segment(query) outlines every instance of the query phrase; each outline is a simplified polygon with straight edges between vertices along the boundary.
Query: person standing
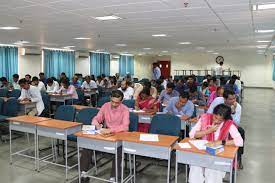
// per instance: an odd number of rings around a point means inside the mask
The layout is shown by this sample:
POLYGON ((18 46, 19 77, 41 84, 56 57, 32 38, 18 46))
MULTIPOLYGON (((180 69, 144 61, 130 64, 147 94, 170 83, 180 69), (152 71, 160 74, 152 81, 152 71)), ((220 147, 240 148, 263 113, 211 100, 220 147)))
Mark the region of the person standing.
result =
POLYGON ((153 63, 153 78, 152 79, 156 81, 156 80, 160 79, 161 73, 161 71, 157 63, 153 63))

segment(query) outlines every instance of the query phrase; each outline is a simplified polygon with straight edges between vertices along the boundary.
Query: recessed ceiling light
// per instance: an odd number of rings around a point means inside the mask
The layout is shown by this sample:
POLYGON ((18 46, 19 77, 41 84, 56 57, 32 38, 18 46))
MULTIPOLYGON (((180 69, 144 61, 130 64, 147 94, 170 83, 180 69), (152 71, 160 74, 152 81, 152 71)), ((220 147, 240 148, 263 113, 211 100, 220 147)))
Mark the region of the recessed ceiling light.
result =
POLYGON ((137 55, 141 56, 144 54, 140 53, 137 55))
POLYGON ((161 51, 164 53, 168 53, 168 51, 164 50, 165 51, 161 51))
POLYGON ((18 41, 13 44, 20 45, 27 44, 31 42, 25 41, 18 41))
POLYGON ((142 48, 145 50, 151 50, 153 48, 142 48))
POLYGON ((218 55, 220 53, 215 52, 212 54, 218 55))
POLYGON ((21 28, 17 27, 7 26, 5 27, 0 27, 0 29, 5 30, 17 30, 21 28))
POLYGON ((272 41, 259 40, 256 42, 261 43, 270 43, 272 41))
POLYGON ((167 35, 165 34, 155 34, 151 36, 155 37, 167 37, 167 35))
POLYGON ((123 18, 114 15, 110 15, 108 16, 94 17, 93 16, 94 19, 103 21, 110 20, 116 20, 121 19, 123 18))
POLYGON ((257 48, 262 49, 267 47, 267 45, 260 45, 256 46, 257 48))
POLYGON ((128 45, 126 44, 116 44, 116 46, 120 47, 124 47, 128 45))
POLYGON ((66 46, 63 48, 72 48, 76 46, 74 46, 66 46))
POLYGON ((73 39, 80 40, 88 40, 92 38, 82 37, 78 37, 73 39))
POLYGON ((193 44, 190 42, 181 42, 178 44, 186 45, 193 44))
POLYGON ((210 53, 213 53, 215 51, 210 50, 206 52, 210 53))
POLYGON ((271 48, 273 48, 271 49, 275 48, 275 45, 268 47, 271 48))
POLYGON ((275 9, 275 4, 260 4, 256 5, 253 5, 253 9, 254 11, 259 10, 260 10, 275 9))
POLYGON ((197 50, 204 50, 206 48, 204 47, 196 47, 197 50))
POLYGON ((256 33, 273 33, 275 30, 273 29, 268 29, 264 30, 255 30, 256 33))

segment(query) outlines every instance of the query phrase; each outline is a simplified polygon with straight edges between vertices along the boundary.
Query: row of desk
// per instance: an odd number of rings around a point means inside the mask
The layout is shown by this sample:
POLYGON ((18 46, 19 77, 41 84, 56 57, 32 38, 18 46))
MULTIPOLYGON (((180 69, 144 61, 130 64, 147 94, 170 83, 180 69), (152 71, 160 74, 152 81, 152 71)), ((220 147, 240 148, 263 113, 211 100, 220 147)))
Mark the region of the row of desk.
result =
MULTIPOLYGON (((233 162, 237 157, 237 147, 229 146, 225 146, 225 151, 217 156, 212 156, 203 151, 197 149, 190 143, 191 149, 183 149, 178 146, 178 137, 162 135, 158 135, 159 141, 157 142, 140 141, 140 132, 128 132, 118 133, 108 137, 103 136, 98 134, 94 135, 86 134, 81 131, 81 123, 56 120, 48 118, 35 117, 31 116, 17 116, 19 117, 9 118, 10 130, 10 138, 12 130, 34 134, 34 149, 35 153, 34 157, 25 155, 24 153, 27 149, 22 150, 15 152, 12 151, 12 141, 10 141, 10 162, 13 163, 12 159, 14 155, 20 155, 34 159, 35 169, 39 171, 40 166, 40 162, 45 162, 64 167, 65 169, 65 177, 68 181, 68 171, 78 165, 78 177, 80 182, 82 176, 88 176, 86 175, 82 175, 80 169, 80 149, 82 148, 114 154, 116 159, 116 166, 118 163, 118 148, 122 147, 122 159, 128 154, 133 157, 134 163, 136 155, 146 157, 168 160, 167 178, 167 182, 170 182, 170 169, 171 155, 172 151, 176 150, 176 183, 177 181, 177 174, 178 164, 180 163, 204 167, 227 172, 233 173, 233 162), (53 156, 52 154, 42 157, 39 154, 39 138, 40 136, 63 140, 65 141, 65 165, 56 163, 58 162, 49 161, 53 156), (77 137, 77 143, 78 163, 72 166, 68 167, 68 153, 67 149, 68 145, 67 136, 73 134, 77 137)), ((124 162, 122 165, 121 182, 127 182, 131 180, 135 182, 136 178, 135 169, 135 163, 132 166, 132 161, 129 161, 130 165, 130 174, 124 179, 124 170, 123 172, 124 162)), ((118 170, 116 169, 116 182, 118 182, 118 170)), ((109 181, 93 176, 89 176, 100 180, 109 181)), ((187 142, 190 140, 186 138, 181 142, 187 142)), ((232 182, 232 176, 230 176, 230 183, 232 182)), ((236 171, 235 173, 235 180, 236 178, 236 171)))

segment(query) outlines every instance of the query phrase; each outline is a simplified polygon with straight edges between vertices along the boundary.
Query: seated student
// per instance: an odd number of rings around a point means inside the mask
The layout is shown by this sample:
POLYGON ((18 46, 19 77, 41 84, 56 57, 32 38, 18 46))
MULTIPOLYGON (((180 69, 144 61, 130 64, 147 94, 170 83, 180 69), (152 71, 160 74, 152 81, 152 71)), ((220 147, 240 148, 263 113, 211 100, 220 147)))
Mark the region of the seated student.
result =
POLYGON ((175 90, 179 92, 180 93, 184 92, 185 90, 186 92, 185 80, 184 79, 180 79, 176 84, 175 86, 175 90))
POLYGON ((173 83, 168 83, 166 89, 162 91, 160 95, 158 101, 159 99, 159 102, 165 106, 166 106, 169 101, 172 97, 177 97, 179 96, 179 92, 173 89, 175 88, 175 87, 173 83))
POLYGON ((41 81, 39 81, 38 77, 34 76, 32 79, 32 85, 37 87, 41 93, 41 91, 46 91, 46 89, 44 83, 41 81))
MULTIPOLYGON (((142 110, 149 113, 155 114, 158 110, 158 105, 157 100, 150 95, 150 91, 148 87, 147 89, 146 87, 140 92, 139 96, 135 102, 135 109, 138 110, 142 110)), ((144 132, 148 133, 148 132, 150 125, 151 124, 139 123, 139 128, 138 126, 140 132, 144 132)))
MULTIPOLYGON (((224 104, 230 107, 231 107, 231 116, 235 124, 238 128, 238 130, 244 141, 245 137, 245 132, 243 128, 241 126, 240 128, 241 116, 241 112, 242 108, 240 104, 236 102, 236 96, 233 90, 225 90, 223 94, 223 97, 217 97, 211 104, 207 112, 208 113, 213 113, 214 108, 218 105, 220 104, 224 104)), ((244 147, 240 147, 238 151, 238 166, 241 170, 243 168, 242 159, 242 155, 244 151, 244 147)))
MULTIPOLYGON (((126 106, 122 104, 123 97, 123 93, 118 90, 114 90, 116 91, 112 91, 111 97, 111 101, 104 104, 101 108, 97 115, 92 119, 92 125, 95 125, 97 130, 101 130, 101 133, 106 134, 122 132, 128 131, 130 122, 129 119, 129 110, 126 106), (103 126, 107 126, 104 129, 103 126)), ((87 172, 90 168, 91 161, 92 157, 92 153, 93 154, 91 150, 83 149, 81 154, 80 165, 81 172, 87 172)), ((121 174, 121 156, 122 150, 120 147, 118 150, 118 175, 120 178, 121 174)), ((110 181, 115 181, 115 160, 114 158, 112 165, 112 169, 110 181)), ((89 179, 85 178, 81 180, 83 181, 81 182, 89 182, 89 179)))
MULTIPOLYGON (((237 86, 239 93, 241 90, 242 86, 240 85, 242 85, 240 80, 238 76, 234 75, 233 76, 232 74, 231 79, 236 81, 235 82, 234 84, 237 86)), ((228 80, 227 83, 228 84, 230 80, 228 80)))
POLYGON ((217 87, 216 83, 214 82, 216 82, 216 78, 214 77, 208 80, 208 87, 211 94, 213 92, 216 91, 217 87))
POLYGON ((101 76, 97 76, 97 78, 96 82, 97 86, 101 86, 101 82, 102 80, 101 76))
POLYGON ((51 78, 48 78, 46 82, 47 84, 47 90, 46 91, 50 93, 56 93, 59 89, 59 83, 51 78))
POLYGON ((97 85, 95 81, 90 79, 92 78, 88 75, 86 76, 85 77, 85 81, 82 83, 81 88, 84 90, 91 90, 96 91, 97 89, 97 85))
POLYGON ((72 100, 68 100, 68 104, 74 103, 78 101, 78 95, 75 87, 73 86, 75 85, 70 85, 69 79, 67 77, 65 80, 64 78, 61 82, 61 86, 59 90, 58 89, 58 93, 68 94, 72 96, 73 100, 73 101, 72 100))
POLYGON ((169 100, 168 104, 163 110, 164 113, 169 113, 175 115, 181 115, 181 118, 184 120, 186 120, 193 116, 194 109, 194 105, 189 99, 189 94, 188 92, 184 92, 179 95, 181 96, 174 97, 169 100))
POLYGON ((44 73, 42 72, 40 72, 39 75, 39 81, 43 82, 46 87, 47 84, 46 82, 47 80, 44 73))
POLYGON ((131 86, 130 88, 130 83, 128 81, 124 80, 121 82, 121 86, 118 90, 122 91, 122 92, 124 96, 123 100, 124 99, 125 100, 129 100, 133 98, 134 90, 131 86))
POLYGON ((0 80, 1 84, 0 85, 0 89, 9 89, 9 83, 6 77, 1 77, 0 80))
POLYGON ((236 95, 239 95, 240 92, 237 85, 235 83, 236 80, 231 78, 228 83, 224 86, 225 90, 230 90, 234 91, 236 95))
POLYGON ((32 81, 32 78, 30 74, 26 74, 25 77, 25 78, 30 85, 32 81))
POLYGON ((197 87, 197 84, 193 77, 194 76, 188 76, 184 87, 185 87, 184 90, 188 92, 190 88, 195 87, 197 87))
POLYGON ((160 80, 156 80, 155 85, 156 90, 157 88, 157 93, 158 97, 160 94, 164 89, 165 88, 161 85, 161 81, 160 80))
POLYGON ((208 82, 212 77, 212 76, 208 74, 208 76, 207 74, 202 82, 205 83, 203 82, 208 82))
POLYGON ((41 115, 45 107, 42 99, 41 93, 38 88, 38 87, 33 86, 29 84, 27 80, 24 78, 19 80, 19 84, 22 90, 21 89, 21 94, 19 98, 17 99, 20 101, 28 101, 35 102, 36 104, 36 108, 35 108, 30 111, 28 111, 28 115, 34 116, 37 115, 37 116, 41 115))
POLYGON ((201 87, 201 91, 205 98, 208 99, 208 97, 209 97, 211 92, 209 91, 208 84, 207 82, 203 82, 201 87))
POLYGON ((159 80, 160 80, 162 84, 161 84, 164 88, 165 89, 166 89, 167 83, 168 83, 166 79, 165 80, 164 76, 160 76, 159 80))
POLYGON ((81 88, 81 85, 79 81, 78 82, 78 77, 77 76, 73 76, 71 83, 71 85, 72 85, 77 89, 81 88))
POLYGON ((206 105, 206 101, 203 95, 200 91, 197 90, 197 87, 192 87, 189 89, 189 93, 190 99, 194 104, 201 106, 205 106, 206 105))
POLYGON ((66 73, 64 72, 62 72, 59 77, 59 80, 60 84, 63 79, 67 79, 66 73))
POLYGON ((220 97, 222 97, 224 92, 224 88, 220 86, 221 87, 217 87, 217 90, 211 93, 209 99, 208 97, 207 106, 210 106, 212 102, 213 102, 215 98, 220 97))
POLYGON ((140 93, 144 88, 148 88, 150 92, 150 96, 153 96, 151 97, 156 98, 157 96, 157 90, 153 85, 152 87, 151 82, 147 81, 143 82, 141 84, 136 87, 135 86, 134 95, 134 99, 137 99, 140 93))
POLYGON ((19 89, 20 90, 21 89, 19 83, 18 84, 19 79, 19 75, 17 74, 13 74, 13 82, 12 82, 10 87, 13 89, 19 89))
MULTIPOLYGON (((231 116, 231 108, 224 104, 220 104, 213 109, 213 114, 203 114, 199 120, 196 124, 192 129, 189 135, 191 139, 200 139, 209 140, 210 144, 223 145, 229 145, 227 146, 233 145, 241 147, 243 146, 243 140, 234 123, 231 116)), ((189 181, 191 183, 222 183, 225 176, 225 172, 220 171, 201 167, 194 166, 190 166, 189 181)))

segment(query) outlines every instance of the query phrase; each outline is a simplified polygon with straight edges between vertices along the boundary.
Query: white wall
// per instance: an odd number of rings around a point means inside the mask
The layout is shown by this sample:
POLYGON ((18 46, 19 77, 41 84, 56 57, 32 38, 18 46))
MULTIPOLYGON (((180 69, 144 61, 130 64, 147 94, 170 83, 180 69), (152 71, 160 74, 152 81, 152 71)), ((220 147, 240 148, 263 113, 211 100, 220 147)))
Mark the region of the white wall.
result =
POLYGON ((89 58, 82 58, 76 57, 75 64, 75 73, 81 73, 83 76, 90 75, 90 63, 89 58))
POLYGON ((135 56, 134 59, 134 77, 136 77, 140 79, 145 78, 152 78, 152 64, 155 60, 155 57, 153 56, 135 56))
POLYGON ((42 56, 40 55, 23 55, 25 56, 19 55, 18 61, 18 65, 19 69, 18 68, 18 73, 21 79, 22 78, 27 74, 30 74, 32 76, 38 76, 41 71, 42 67, 42 60, 41 62, 42 56))
POLYGON ((119 60, 117 59, 112 59, 110 62, 110 75, 113 76, 117 73, 119 73, 119 60))

